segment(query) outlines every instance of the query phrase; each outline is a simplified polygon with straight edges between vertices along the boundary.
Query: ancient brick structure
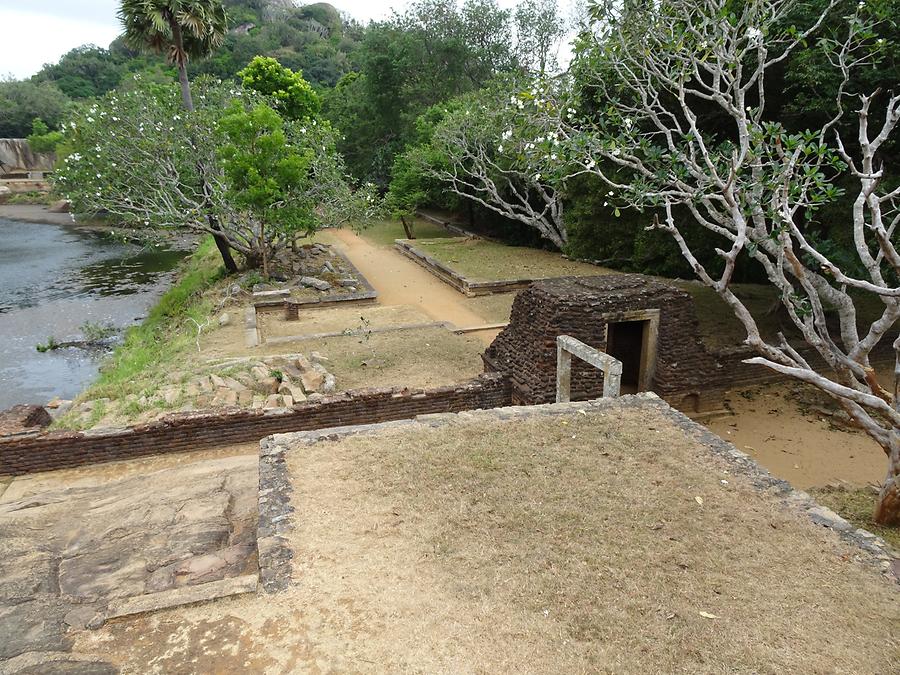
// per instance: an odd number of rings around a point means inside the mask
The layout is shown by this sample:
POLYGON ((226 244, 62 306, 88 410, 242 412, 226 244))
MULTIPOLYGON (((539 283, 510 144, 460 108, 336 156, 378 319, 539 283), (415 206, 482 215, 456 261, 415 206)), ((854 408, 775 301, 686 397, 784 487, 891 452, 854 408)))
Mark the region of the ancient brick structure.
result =
MULTIPOLYGON (((612 274, 585 278, 570 277, 536 282, 516 297, 509 323, 484 354, 485 370, 504 373, 510 378, 514 403, 541 404, 554 401, 556 380, 556 336, 566 334, 623 360, 622 391, 652 390, 677 405, 696 410, 720 405, 721 391, 714 391, 722 379, 722 366, 701 342, 693 301, 686 292, 653 278, 634 274, 612 274)), ((573 400, 599 397, 602 392, 602 373, 587 364, 577 361, 572 364, 571 392, 573 400)))
POLYGON ((33 432, 49 425, 52 421, 50 415, 42 406, 22 404, 0 412, 0 436, 7 436, 25 433, 33 432))
POLYGON ((73 467, 99 462, 127 459, 150 455, 185 451, 257 441, 271 434, 412 418, 421 414, 455 412, 508 405, 510 401, 509 382, 501 375, 486 374, 468 382, 425 390, 398 388, 382 388, 351 391, 296 405, 292 408, 271 410, 239 409, 173 414, 155 422, 117 430, 97 430, 85 432, 36 432, 26 435, 0 437, 0 475, 20 475, 40 471, 73 467))

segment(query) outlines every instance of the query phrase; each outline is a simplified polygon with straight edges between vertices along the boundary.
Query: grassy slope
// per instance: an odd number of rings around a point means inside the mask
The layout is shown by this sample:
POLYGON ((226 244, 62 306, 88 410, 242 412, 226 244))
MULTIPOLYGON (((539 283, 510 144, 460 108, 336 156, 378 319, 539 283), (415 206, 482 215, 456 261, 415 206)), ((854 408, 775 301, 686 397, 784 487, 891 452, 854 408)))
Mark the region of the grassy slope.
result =
MULTIPOLYGON (((109 398, 113 400, 155 389, 160 385, 171 368, 183 360, 193 347, 197 329, 192 319, 201 324, 208 319, 211 303, 201 295, 223 276, 224 270, 216 248, 211 238, 203 241, 192 255, 185 261, 176 283, 160 299, 143 322, 127 331, 123 342, 102 366, 98 379, 77 398, 81 401, 109 398)), ((94 417, 101 418, 104 412, 102 403, 94 412, 94 417)), ((57 421, 58 426, 69 426, 66 416, 57 421)))

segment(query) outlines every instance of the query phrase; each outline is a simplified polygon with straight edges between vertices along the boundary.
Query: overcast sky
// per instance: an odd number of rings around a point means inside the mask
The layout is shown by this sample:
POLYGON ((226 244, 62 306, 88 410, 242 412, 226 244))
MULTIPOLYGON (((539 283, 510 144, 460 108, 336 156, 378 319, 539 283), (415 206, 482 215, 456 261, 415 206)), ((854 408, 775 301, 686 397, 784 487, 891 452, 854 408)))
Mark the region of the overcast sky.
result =
MULTIPOLYGON (((28 77, 39 71, 43 64, 55 62, 64 53, 82 44, 95 44, 105 48, 119 34, 120 28, 116 15, 119 0, 0 0, 0 26, 2 30, 0 41, 0 77, 11 75, 17 78, 28 77)), ((389 15, 392 8, 403 8, 407 0, 331 0, 333 5, 363 21, 382 18, 389 15)), ((499 0, 500 6, 509 7, 515 5, 517 0, 499 0)))

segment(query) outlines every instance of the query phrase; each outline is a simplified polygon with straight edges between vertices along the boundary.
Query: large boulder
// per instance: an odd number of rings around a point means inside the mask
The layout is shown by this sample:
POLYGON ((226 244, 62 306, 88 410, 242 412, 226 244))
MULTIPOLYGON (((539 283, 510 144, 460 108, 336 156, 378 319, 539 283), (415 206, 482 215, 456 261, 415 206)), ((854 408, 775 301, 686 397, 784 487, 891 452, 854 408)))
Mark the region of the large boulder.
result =
POLYGON ((12 192, 10 188, 4 185, 0 187, 0 204, 2 204, 9 200, 12 195, 12 192))

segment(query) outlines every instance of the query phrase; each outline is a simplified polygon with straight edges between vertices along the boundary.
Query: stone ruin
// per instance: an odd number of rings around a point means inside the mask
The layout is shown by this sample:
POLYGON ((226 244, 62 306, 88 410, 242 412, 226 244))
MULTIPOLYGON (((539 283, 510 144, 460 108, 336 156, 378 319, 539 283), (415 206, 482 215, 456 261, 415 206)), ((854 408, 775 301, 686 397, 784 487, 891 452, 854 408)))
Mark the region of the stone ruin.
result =
MULTIPOLYGON (((591 277, 568 277, 535 282, 515 298, 509 324, 492 343, 483 356, 486 371, 504 373, 511 381, 513 402, 526 405, 550 403, 556 399, 557 335, 569 335, 622 361, 622 393, 653 391, 677 406, 692 412, 721 407, 724 367, 699 339, 699 328, 692 297, 685 291, 656 279, 638 274, 611 274, 591 277)), ((579 360, 572 362, 571 383, 572 401, 601 397, 603 389, 603 377, 600 371, 579 360)))

